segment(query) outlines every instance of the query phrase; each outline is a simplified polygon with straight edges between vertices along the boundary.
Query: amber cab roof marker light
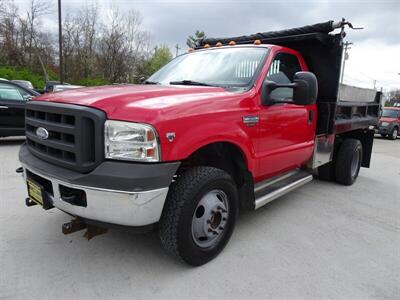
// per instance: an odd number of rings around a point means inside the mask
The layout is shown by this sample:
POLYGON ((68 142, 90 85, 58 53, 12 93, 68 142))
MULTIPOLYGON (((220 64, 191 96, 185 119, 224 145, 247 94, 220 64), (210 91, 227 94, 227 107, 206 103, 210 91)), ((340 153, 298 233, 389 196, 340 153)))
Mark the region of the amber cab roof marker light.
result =
POLYGON ((261 40, 258 39, 254 41, 254 45, 258 45, 262 44, 261 40))
POLYGON ((205 48, 210 48, 210 45, 209 44, 205 44, 204 47, 205 48))
POLYGON ((232 41, 229 42, 229 45, 232 46, 236 45, 236 42, 232 40, 232 41))
POLYGON ((216 45, 216 47, 221 47, 224 45, 220 42, 217 42, 216 45))

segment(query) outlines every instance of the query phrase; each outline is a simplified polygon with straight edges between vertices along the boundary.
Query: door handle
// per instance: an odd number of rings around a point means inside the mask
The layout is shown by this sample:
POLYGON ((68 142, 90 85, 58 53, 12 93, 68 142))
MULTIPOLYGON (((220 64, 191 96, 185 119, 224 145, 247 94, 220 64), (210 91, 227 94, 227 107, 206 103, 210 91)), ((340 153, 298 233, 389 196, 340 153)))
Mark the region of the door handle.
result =
POLYGON ((0 106, 0 110, 4 110, 9 108, 6 106, 0 106))
POLYGON ((313 123, 314 113, 312 110, 310 110, 308 116, 308 124, 311 125, 313 123))

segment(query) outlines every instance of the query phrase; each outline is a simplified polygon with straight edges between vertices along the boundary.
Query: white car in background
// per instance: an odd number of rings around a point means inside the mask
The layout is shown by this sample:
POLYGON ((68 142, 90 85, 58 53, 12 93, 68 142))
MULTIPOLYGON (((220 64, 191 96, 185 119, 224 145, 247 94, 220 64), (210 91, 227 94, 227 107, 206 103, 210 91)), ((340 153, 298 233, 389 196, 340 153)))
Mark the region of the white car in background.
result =
POLYGON ((34 89, 33 85, 30 81, 24 80, 10 80, 13 82, 23 86, 24 87, 28 88, 33 90, 34 89))
POLYGON ((82 88, 86 86, 74 85, 54 85, 53 88, 53 92, 57 92, 66 90, 73 89, 82 88))

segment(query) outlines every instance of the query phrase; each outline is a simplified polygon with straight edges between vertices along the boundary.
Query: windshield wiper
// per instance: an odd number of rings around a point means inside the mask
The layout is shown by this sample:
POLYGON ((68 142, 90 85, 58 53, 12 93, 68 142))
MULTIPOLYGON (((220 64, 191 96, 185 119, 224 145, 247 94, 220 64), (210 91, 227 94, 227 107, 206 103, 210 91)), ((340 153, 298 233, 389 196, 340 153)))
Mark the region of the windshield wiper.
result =
POLYGON ((214 85, 213 85, 201 82, 189 80, 182 80, 180 81, 172 81, 168 84, 175 85, 185 85, 202 86, 216 86, 214 85))

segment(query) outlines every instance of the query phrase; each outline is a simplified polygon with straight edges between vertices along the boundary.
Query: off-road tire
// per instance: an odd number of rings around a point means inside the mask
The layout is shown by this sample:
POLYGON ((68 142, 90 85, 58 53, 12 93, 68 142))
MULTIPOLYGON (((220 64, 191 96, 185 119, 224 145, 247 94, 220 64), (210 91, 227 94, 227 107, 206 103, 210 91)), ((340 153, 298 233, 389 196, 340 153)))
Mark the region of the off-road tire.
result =
POLYGON ((362 159, 362 145, 360 141, 356 139, 345 139, 340 146, 336 158, 336 171, 335 173, 337 182, 344 185, 352 185, 355 181, 358 176, 361 165, 362 159), (352 164, 353 160, 357 158, 357 151, 358 153, 358 159, 356 172, 352 174, 352 164))
POLYGON ((223 249, 231 237, 235 224, 238 213, 238 193, 236 185, 229 174, 222 170, 212 167, 201 166, 191 168, 180 175, 171 185, 162 214, 159 224, 159 235, 163 248, 168 252, 177 258, 193 266, 198 266, 206 263, 216 257, 223 249), (192 222, 192 218, 198 204, 203 195, 216 188, 224 191, 228 197, 229 205, 229 216, 227 224, 223 234, 215 246, 208 248, 202 248, 196 245, 193 239, 191 226, 192 222))

